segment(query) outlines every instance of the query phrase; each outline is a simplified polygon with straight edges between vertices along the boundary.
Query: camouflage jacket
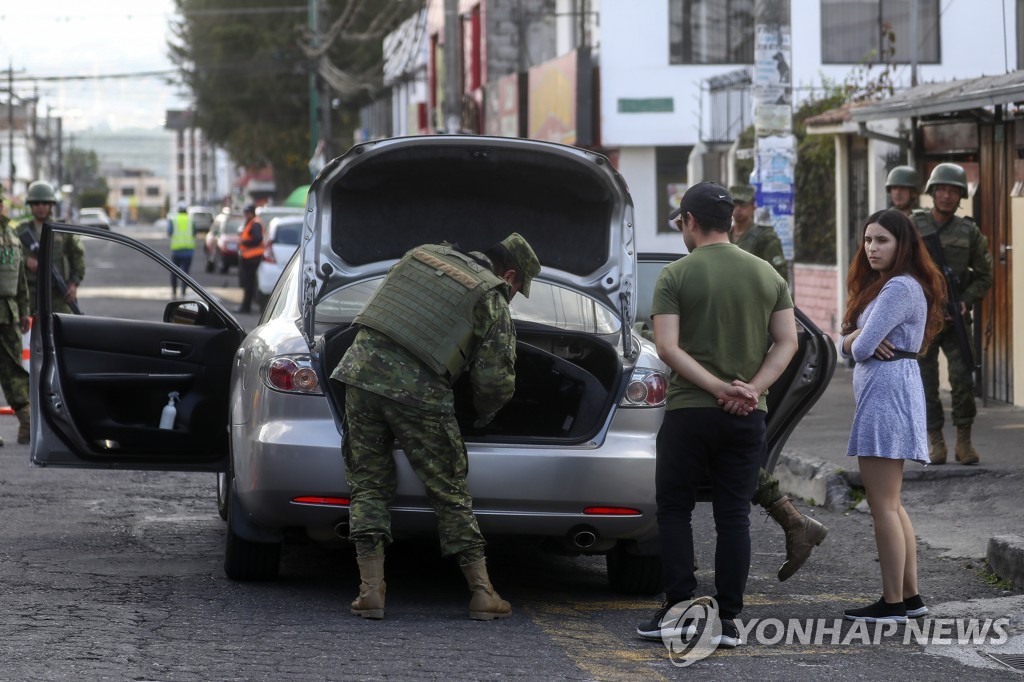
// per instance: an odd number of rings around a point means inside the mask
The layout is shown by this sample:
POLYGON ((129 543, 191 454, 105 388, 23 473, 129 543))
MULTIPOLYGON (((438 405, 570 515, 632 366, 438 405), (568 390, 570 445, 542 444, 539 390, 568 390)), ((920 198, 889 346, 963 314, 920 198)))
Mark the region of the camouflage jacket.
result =
MULTIPOLYGON (((68 284, 78 284, 84 279, 86 267, 84 249, 78 236, 69 235, 65 233, 55 232, 54 237, 54 248, 61 253, 59 257, 55 256, 53 262, 68 284)), ((42 230, 32 220, 28 220, 20 224, 17 229, 19 238, 24 231, 29 231, 38 244, 42 230)), ((34 294, 38 273, 29 271, 27 274, 30 291, 34 294)), ((32 255, 28 248, 22 242, 22 249, 26 258, 32 255)))
POLYGON ((15 296, 5 297, 0 298, 0 324, 19 324, 21 319, 29 317, 31 313, 30 308, 29 293, 23 254, 19 238, 5 216, 0 216, 0 259, 12 265, 16 262, 18 271, 17 276, 17 292, 15 296))
MULTIPOLYGON (((355 340, 332 373, 332 379, 359 387, 405 404, 414 405, 436 412, 450 412, 454 410, 454 394, 448 380, 439 375, 411 352, 381 332, 363 327, 357 334, 355 340)), ((474 350, 467 358, 463 372, 468 371, 473 388, 474 407, 479 418, 486 423, 512 397, 515 387, 515 331, 505 296, 498 288, 484 295, 474 308, 474 350)))
POLYGON ((913 214, 913 218, 922 236, 938 232, 946 263, 957 277, 960 285, 959 296, 968 308, 981 301, 993 285, 993 265, 988 240, 981 232, 978 226, 971 218, 955 216, 941 226, 935 221, 930 210, 916 210, 913 214))
POLYGON ((742 249, 766 261, 788 282, 788 265, 783 253, 781 242, 773 227, 766 225, 752 225, 737 239, 731 229, 729 235, 730 241, 736 244, 742 249))

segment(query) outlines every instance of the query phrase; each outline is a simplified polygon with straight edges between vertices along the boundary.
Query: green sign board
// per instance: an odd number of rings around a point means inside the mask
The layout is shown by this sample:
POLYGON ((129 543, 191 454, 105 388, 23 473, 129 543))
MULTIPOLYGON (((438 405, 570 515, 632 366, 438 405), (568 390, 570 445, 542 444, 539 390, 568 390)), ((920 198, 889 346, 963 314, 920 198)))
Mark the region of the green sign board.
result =
POLYGON ((671 98, 652 98, 630 99, 619 98, 618 101, 618 113, 672 113, 674 110, 674 100, 671 98))

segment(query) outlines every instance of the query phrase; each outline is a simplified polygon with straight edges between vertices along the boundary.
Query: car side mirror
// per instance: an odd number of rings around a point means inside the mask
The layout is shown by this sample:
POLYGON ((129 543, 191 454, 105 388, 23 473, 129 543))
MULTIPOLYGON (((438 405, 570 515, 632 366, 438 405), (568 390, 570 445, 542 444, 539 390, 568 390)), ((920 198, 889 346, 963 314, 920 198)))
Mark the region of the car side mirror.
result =
POLYGON ((203 326, 206 322, 209 311, 204 303, 197 301, 171 301, 165 308, 163 316, 164 323, 180 324, 194 326, 203 326))

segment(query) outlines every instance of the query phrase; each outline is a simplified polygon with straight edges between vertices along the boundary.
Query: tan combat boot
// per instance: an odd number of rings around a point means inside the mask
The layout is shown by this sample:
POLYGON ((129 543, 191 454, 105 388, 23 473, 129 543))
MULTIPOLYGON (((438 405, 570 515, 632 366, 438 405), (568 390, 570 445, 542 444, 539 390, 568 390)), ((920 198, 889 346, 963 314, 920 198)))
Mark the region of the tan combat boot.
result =
POLYGON ((825 539, 828 529, 823 524, 800 513, 795 507, 788 496, 783 496, 773 504, 769 511, 770 516, 785 530, 786 550, 786 560, 777 573, 779 581, 784 581, 793 575, 809 557, 812 550, 825 539))
POLYGON ((970 465, 977 464, 980 460, 979 456, 971 442, 971 435, 972 425, 957 425, 957 438, 955 448, 955 457, 956 461, 964 465, 970 465))
POLYGON ((17 444, 28 444, 30 441, 30 407, 26 405, 16 411, 15 414, 19 423, 19 428, 17 434, 17 444))
POLYGON ((469 610, 470 618, 474 620, 490 620, 509 617, 511 610, 510 604, 501 598, 490 583, 484 558, 474 562, 460 567, 466 579, 472 594, 469 610))
POLYGON ((929 455, 930 463, 934 465, 941 465, 946 463, 947 457, 947 450, 941 429, 937 430, 928 430, 929 440, 929 455))
POLYGON ((384 619, 384 614, 386 583, 384 579, 384 555, 375 555, 364 557, 356 557, 361 579, 359 596, 351 602, 351 613, 368 619, 384 619))

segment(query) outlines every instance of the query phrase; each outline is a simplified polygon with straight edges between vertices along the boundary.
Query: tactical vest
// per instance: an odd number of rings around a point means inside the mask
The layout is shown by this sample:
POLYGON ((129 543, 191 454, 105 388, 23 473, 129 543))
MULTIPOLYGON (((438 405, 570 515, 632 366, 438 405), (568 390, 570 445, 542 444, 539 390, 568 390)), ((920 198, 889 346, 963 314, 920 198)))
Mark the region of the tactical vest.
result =
POLYGON ((929 210, 919 209, 914 211, 913 218, 921 236, 926 236, 933 233, 938 233, 946 262, 958 279, 961 294, 972 281, 972 274, 969 267, 969 259, 973 233, 978 231, 978 227, 970 216, 954 216, 939 229, 929 210))
POLYGON ((195 238, 191 226, 191 222, 187 213, 178 213, 173 219, 173 226, 170 244, 171 251, 184 250, 195 250, 195 238))
POLYGON ((411 352, 439 375, 451 379, 461 372, 473 350, 473 310, 485 293, 507 284, 471 257, 445 245, 424 245, 409 252, 391 269, 386 280, 356 317, 354 322, 385 334, 411 352))
POLYGON ((14 235, 13 231, 8 229, 5 222, 0 222, 0 229, 3 233, 0 243, 0 298, 13 298, 17 296, 20 272, 22 268, 23 256, 20 243, 14 235))

